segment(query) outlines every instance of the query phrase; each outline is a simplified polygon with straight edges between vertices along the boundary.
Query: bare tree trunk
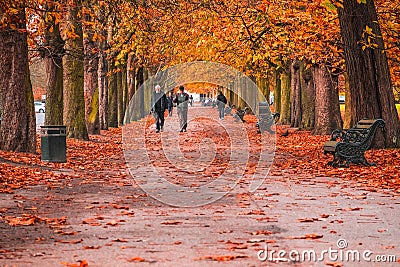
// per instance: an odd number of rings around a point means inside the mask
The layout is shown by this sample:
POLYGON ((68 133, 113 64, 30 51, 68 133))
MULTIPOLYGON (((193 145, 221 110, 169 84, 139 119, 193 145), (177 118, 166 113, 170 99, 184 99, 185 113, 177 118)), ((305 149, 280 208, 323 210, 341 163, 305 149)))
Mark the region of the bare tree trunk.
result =
MULTIPOLYGON (((85 26, 83 27, 84 35, 83 43, 84 45, 84 89, 85 111, 85 116, 86 126, 89 134, 100 134, 99 109, 99 100, 98 77, 98 63, 99 61, 97 53, 95 51, 97 45, 95 41, 93 41, 93 32, 91 27, 85 26)), ((86 15, 86 19, 89 23, 91 20, 90 15, 86 15)), ((90 8, 90 3, 88 3, 88 4, 90 8)))
MULTIPOLYGON (((263 96, 269 103, 269 95, 270 93, 268 79, 265 77, 259 77, 256 79, 257 83, 257 87, 260 89, 263 96)), ((259 98, 258 100, 260 100, 259 98)))
POLYGON ((352 127, 351 122, 351 113, 350 102, 351 94, 349 86, 348 77, 347 73, 345 73, 345 107, 344 120, 344 126, 343 124, 344 129, 348 129, 352 127))
MULTIPOLYGON (((99 53, 97 75, 98 75, 99 105, 99 124, 101 130, 108 130, 108 78, 107 74, 108 70, 108 64, 106 51, 107 47, 107 40, 103 40, 99 42, 99 53)), ((106 19, 104 17, 105 10, 102 6, 98 15, 99 20, 103 27, 105 23, 106 19)), ((107 36, 107 31, 103 29, 99 31, 102 36, 107 36)))
POLYGON ((333 130, 338 129, 342 127, 342 119, 340 115, 340 112, 338 96, 338 89, 335 85, 330 74, 326 68, 320 67, 313 67, 313 74, 315 85, 316 96, 315 101, 315 126, 312 134, 320 135, 331 134, 333 130))
POLYGON ((144 70, 143 66, 139 66, 137 70, 136 77, 136 91, 138 95, 139 100, 140 98, 139 102, 140 108, 139 106, 140 116, 141 118, 145 116, 144 99, 144 90, 139 90, 139 89, 144 82, 144 70))
POLYGON ((120 71, 116 73, 117 83, 117 116, 118 126, 123 125, 124 108, 123 97, 123 90, 124 92, 122 77, 123 79, 123 74, 122 76, 123 71, 120 71))
POLYGON ((107 75, 108 67, 108 62, 106 58, 106 53, 103 51, 101 51, 99 56, 98 75, 99 97, 99 113, 100 129, 103 130, 107 130, 108 128, 108 79, 107 75))
POLYGON ((280 76, 281 84, 281 106, 280 111, 281 109, 280 118, 280 122, 283 124, 290 124, 290 110, 291 112, 290 105, 290 93, 291 89, 290 84, 290 74, 285 71, 283 71, 280 76))
POLYGON ((274 102, 273 107, 274 105, 274 111, 277 113, 281 113, 281 81, 280 76, 281 74, 279 70, 275 70, 277 71, 274 71, 275 81, 274 98, 274 102))
POLYGON ((115 72, 115 68, 113 62, 109 62, 109 73, 110 73, 108 77, 108 96, 109 112, 108 119, 109 117, 108 125, 109 127, 116 128, 118 127, 118 115, 117 86, 117 73, 115 72))
POLYGON ((0 29, 0 95, 2 111, 2 118, 0 130, 0 149, 8 151, 25 152, 36 153, 36 127, 32 88, 30 81, 29 67, 28 62, 28 49, 24 6, 18 6, 18 13, 11 17, 15 28, 4 27, 0 29))
POLYGON ((304 70, 304 66, 301 67, 302 95, 302 119, 301 128, 306 129, 313 129, 315 122, 315 88, 313 79, 311 69, 304 70))
POLYGON ((67 137, 86 140, 89 140, 85 120, 84 86, 83 48, 83 41, 82 26, 78 18, 78 9, 81 5, 80 0, 75 0, 73 5, 69 5, 68 8, 66 26, 69 29, 74 29, 76 36, 75 38, 68 38, 65 44, 65 48, 67 52, 63 59, 64 73, 64 121, 67 127, 67 137))
POLYGON ((128 101, 127 105, 129 105, 129 100, 130 102, 132 98, 136 91, 135 83, 136 81, 136 58, 134 54, 133 53, 128 56, 127 69, 127 77, 128 97, 128 101))
POLYGON ((353 125, 362 118, 382 118, 386 122, 384 132, 378 131, 373 147, 400 147, 400 126, 397 112, 394 101, 394 96, 386 54, 384 52, 384 44, 373 0, 366 0, 366 3, 359 3, 353 0, 343 0, 343 8, 338 8, 339 19, 342 39, 344 44, 344 48, 346 63, 346 68, 349 80, 350 97, 349 102, 351 118, 350 124, 353 125), (362 47, 372 38, 364 32, 367 27, 372 29, 373 39, 377 48, 362 47))
POLYGON ((301 87, 300 66, 301 62, 297 60, 294 60, 291 65, 291 84, 290 105, 291 115, 290 117, 291 127, 301 127, 302 115, 302 107, 301 105, 302 101, 301 96, 301 92, 302 88, 301 87))
POLYGON ((128 80, 127 65, 124 65, 122 75, 122 80, 123 96, 122 109, 121 114, 120 125, 123 125, 123 121, 127 107, 129 103, 129 99, 128 84, 128 80))
POLYGON ((45 26, 43 46, 39 48, 41 56, 44 60, 46 68, 46 102, 45 125, 63 125, 63 73, 62 58, 64 54, 64 42, 61 37, 58 23, 56 24, 54 19, 45 12, 44 15, 45 26))

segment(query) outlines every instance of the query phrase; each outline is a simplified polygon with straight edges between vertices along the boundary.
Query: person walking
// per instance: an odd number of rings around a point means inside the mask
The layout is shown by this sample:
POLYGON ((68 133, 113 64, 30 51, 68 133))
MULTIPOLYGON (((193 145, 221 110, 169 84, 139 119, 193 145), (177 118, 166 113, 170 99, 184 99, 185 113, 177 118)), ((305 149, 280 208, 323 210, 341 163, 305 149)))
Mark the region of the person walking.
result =
POLYGON ((168 94, 167 100, 168 116, 172 116, 173 110, 173 103, 174 99, 171 90, 168 94))
POLYGON ((192 108, 193 104, 193 97, 194 96, 190 95, 189 100, 190 105, 192 108))
POLYGON ((167 108, 167 99, 165 94, 161 91, 161 87, 158 85, 156 85, 151 98, 151 109, 154 119, 155 117, 156 129, 156 133, 163 131, 164 123, 164 113, 167 108))
POLYGON ((184 92, 184 87, 180 85, 179 90, 174 99, 174 103, 178 104, 177 105, 177 111, 179 119, 180 125, 180 132, 186 132, 187 130, 187 118, 188 106, 189 96, 188 94, 184 92))
POLYGON ((225 108, 225 104, 226 106, 227 101, 226 97, 223 95, 222 91, 219 91, 219 95, 217 97, 217 105, 219 112, 219 118, 220 120, 224 120, 225 108))

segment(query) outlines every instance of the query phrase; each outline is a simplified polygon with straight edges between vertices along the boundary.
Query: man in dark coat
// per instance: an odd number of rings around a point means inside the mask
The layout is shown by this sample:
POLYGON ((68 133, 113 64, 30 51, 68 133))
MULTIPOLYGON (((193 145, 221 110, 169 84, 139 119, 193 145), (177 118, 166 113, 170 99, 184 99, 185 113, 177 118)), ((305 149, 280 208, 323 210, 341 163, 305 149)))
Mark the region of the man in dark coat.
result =
POLYGON ((219 119, 223 120, 224 118, 225 110, 225 106, 227 102, 227 100, 225 96, 223 95, 222 91, 219 91, 219 95, 217 97, 217 104, 219 112, 219 119))
POLYGON ((164 113, 167 108, 167 99, 165 94, 161 90, 161 86, 157 85, 156 84, 154 92, 152 93, 151 104, 151 110, 153 115, 155 119, 156 127, 156 131, 157 133, 161 131, 163 131, 164 123, 164 113))

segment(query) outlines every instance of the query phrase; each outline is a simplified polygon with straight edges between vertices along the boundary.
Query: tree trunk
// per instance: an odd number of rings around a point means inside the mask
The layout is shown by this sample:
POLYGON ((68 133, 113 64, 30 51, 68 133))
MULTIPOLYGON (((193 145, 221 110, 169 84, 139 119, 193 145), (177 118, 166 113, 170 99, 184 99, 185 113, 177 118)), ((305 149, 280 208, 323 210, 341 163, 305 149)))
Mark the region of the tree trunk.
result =
MULTIPOLYGON (((97 75, 98 75, 99 111, 99 124, 101 130, 108 130, 108 78, 107 74, 108 70, 108 64, 106 51, 107 47, 107 40, 103 40, 99 42, 99 53, 97 75)), ((104 15, 105 11, 102 6, 98 15, 99 21, 103 27, 100 31, 101 36, 107 36, 107 31, 104 29, 106 21, 104 15)))
POLYGON ((275 70, 277 71, 274 71, 275 81, 274 98, 274 102, 273 104, 274 108, 274 112, 279 113, 281 113, 281 80, 280 78, 281 74, 279 70, 275 70))
POLYGON ((128 70, 127 65, 124 65, 123 71, 122 74, 122 82, 123 94, 122 109, 123 109, 121 113, 121 120, 120 122, 122 126, 124 122, 125 113, 127 108, 128 108, 129 100, 128 81, 128 70))
POLYGON ((136 93, 139 100, 139 109, 134 108, 137 110, 139 110, 140 116, 142 119, 145 115, 144 98, 144 90, 142 89, 140 90, 141 87, 144 82, 144 70, 143 66, 139 66, 137 70, 136 77, 136 93))
POLYGON ((64 42, 61 37, 58 23, 56 24, 54 19, 45 12, 44 15, 44 20, 46 23, 44 33, 44 46, 39 48, 41 56, 44 60, 46 68, 46 102, 45 125, 63 125, 63 73, 62 58, 64 54, 64 42))
POLYGON ((353 125, 359 120, 363 118, 382 118, 386 122, 384 132, 378 130, 373 147, 400 147, 400 131, 399 120, 394 101, 394 97, 386 55, 384 52, 384 45, 373 0, 366 0, 365 4, 359 4, 358 1, 350 0, 343 0, 343 8, 338 9, 339 19, 342 39, 344 44, 346 67, 349 79, 350 103, 351 125, 353 125), (364 32, 368 26, 372 31, 377 48, 363 47, 363 42, 368 42, 369 36, 364 32))
POLYGON ((12 18, 15 28, 4 27, 0 29, 0 95, 2 111, 2 118, 0 130, 0 149, 8 151, 36 153, 36 127, 32 88, 30 81, 29 67, 28 62, 28 49, 26 29, 26 24, 24 7, 20 6, 17 13, 12 18))
POLYGON ((135 87, 136 79, 136 58, 134 54, 133 53, 128 56, 127 69, 127 77, 128 97, 128 105, 136 91, 136 85, 135 87))
POLYGON ((123 125, 124 109, 124 105, 123 96, 124 92, 123 83, 123 71, 119 71, 118 73, 117 71, 117 108, 118 126, 123 125))
POLYGON ((349 86, 348 77, 347 73, 344 74, 345 80, 345 104, 344 121, 343 127, 344 129, 348 129, 352 127, 351 122, 351 114, 350 101, 351 95, 349 86))
MULTIPOLYGON (((83 40, 84 46, 84 89, 85 111, 85 116, 86 126, 89 134, 100 134, 99 109, 99 100, 98 77, 98 65, 99 59, 97 53, 95 52, 97 45, 95 41, 93 41, 93 33, 91 27, 86 26, 83 27, 84 35, 85 36, 83 40)), ((91 21, 90 15, 87 15, 87 21, 91 21)))
POLYGON ((290 120, 291 127, 297 127, 295 128, 301 127, 302 115, 302 109, 301 102, 302 104, 301 93, 302 88, 301 87, 300 66, 301 62, 295 59, 291 65, 291 84, 290 105, 290 109, 291 113, 290 120))
POLYGON ((78 9, 81 5, 80 1, 75 0, 73 5, 69 5, 67 14, 66 29, 73 29, 76 36, 75 38, 68 38, 65 44, 65 48, 67 52, 63 59, 64 73, 64 122, 67 127, 67 137, 85 140, 89 140, 85 120, 84 86, 83 47, 83 43, 82 26, 78 18, 78 9))
POLYGON ((261 97, 259 94, 258 97, 258 102, 262 101, 262 99, 263 97, 264 98, 268 101, 269 104, 269 95, 270 93, 268 79, 265 77, 258 77, 257 80, 257 86, 261 92, 262 93, 262 98, 261 97))
POLYGON ((290 115, 291 111, 290 106, 290 93, 291 89, 290 82, 290 74, 285 71, 283 71, 280 76, 281 84, 281 107, 280 112, 281 110, 280 117, 280 122, 283 124, 290 124, 290 115))
POLYGON ((331 134, 333 130, 338 129, 342 127, 342 119, 340 113, 339 103, 338 96, 338 89, 333 82, 332 78, 330 74, 326 68, 320 67, 313 67, 313 74, 315 85, 315 92, 316 96, 315 101, 315 126, 312 134, 320 135, 331 134))
POLYGON ((302 119, 301 128, 306 129, 313 129, 315 122, 315 88, 313 79, 311 69, 304 69, 304 65, 302 64, 301 70, 302 96, 301 94, 302 104, 301 102, 302 108, 302 119))
POLYGON ((99 100, 99 122, 101 130, 107 130, 108 128, 108 78, 107 74, 108 70, 108 63, 106 54, 104 50, 105 42, 100 43, 99 59, 98 68, 97 72, 98 76, 99 100))
POLYGON ((109 63, 109 73, 110 71, 108 82, 108 93, 109 113, 109 117, 108 126, 113 128, 117 128, 118 126, 118 111, 117 90, 117 73, 114 71, 115 69, 114 63, 111 60, 109 63))

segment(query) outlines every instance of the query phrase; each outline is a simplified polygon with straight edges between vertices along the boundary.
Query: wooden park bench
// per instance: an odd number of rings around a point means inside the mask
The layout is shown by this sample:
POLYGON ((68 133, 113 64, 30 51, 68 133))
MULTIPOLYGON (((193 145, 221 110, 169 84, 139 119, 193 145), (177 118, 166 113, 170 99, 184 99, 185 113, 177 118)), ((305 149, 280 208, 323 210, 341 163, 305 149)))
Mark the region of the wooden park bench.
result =
POLYGON ((354 127, 347 130, 348 131, 340 130, 333 130, 330 141, 325 142, 323 148, 324 154, 331 154, 335 157, 328 164, 334 167, 348 167, 350 163, 361 164, 368 166, 373 166, 377 164, 367 162, 364 155, 365 151, 369 149, 373 140, 375 133, 378 128, 384 128, 385 124, 384 120, 380 119, 361 119, 354 127))

